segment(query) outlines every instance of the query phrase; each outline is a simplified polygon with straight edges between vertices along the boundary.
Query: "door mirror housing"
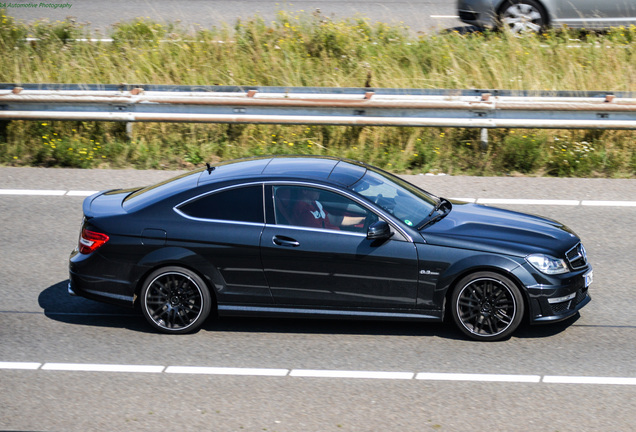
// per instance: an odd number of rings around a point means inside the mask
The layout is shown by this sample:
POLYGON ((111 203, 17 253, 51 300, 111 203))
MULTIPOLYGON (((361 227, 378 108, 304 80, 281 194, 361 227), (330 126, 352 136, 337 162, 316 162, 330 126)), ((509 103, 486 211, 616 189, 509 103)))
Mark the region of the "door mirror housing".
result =
POLYGON ((369 226, 367 233, 367 239, 387 239, 389 238, 394 234, 392 233, 389 225, 386 221, 380 220, 369 226))

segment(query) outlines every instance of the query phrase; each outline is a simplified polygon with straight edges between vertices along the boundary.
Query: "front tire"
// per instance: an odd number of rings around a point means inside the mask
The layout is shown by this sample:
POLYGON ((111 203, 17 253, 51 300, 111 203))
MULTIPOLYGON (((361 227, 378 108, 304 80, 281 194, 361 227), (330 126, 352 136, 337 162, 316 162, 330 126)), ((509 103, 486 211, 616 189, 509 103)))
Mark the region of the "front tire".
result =
POLYGON ((499 27, 510 30, 514 34, 518 35, 528 33, 538 33, 545 29, 548 22, 548 18, 544 9, 540 4, 533 0, 508 0, 502 6, 498 15, 499 27))
POLYGON ((452 295, 450 304, 453 318, 460 331, 472 339, 482 341, 495 341, 509 337, 517 328, 521 322, 524 312, 524 304, 522 295, 516 284, 508 278, 493 272, 477 272, 463 278, 457 283, 452 295))
POLYGON ((201 327, 210 314, 212 299, 206 284, 196 273, 181 267, 171 266, 156 270, 147 277, 140 292, 141 307, 143 315, 154 328, 164 333, 177 334, 189 333, 201 327))

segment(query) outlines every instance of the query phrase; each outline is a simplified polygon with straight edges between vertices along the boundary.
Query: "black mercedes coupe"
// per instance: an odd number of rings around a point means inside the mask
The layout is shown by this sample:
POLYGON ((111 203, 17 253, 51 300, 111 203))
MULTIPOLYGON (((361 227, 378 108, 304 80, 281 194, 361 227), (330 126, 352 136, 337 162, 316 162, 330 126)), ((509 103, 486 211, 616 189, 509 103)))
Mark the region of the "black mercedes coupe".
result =
POLYGON ((84 219, 77 248, 71 253, 69 294, 131 307, 138 305, 150 325, 165 333, 188 333, 200 328, 208 317, 237 315, 291 317, 441 321, 448 313, 461 331, 471 339, 493 341, 509 337, 524 319, 533 324, 569 319, 591 300, 587 290, 593 273, 580 239, 566 226, 546 218, 437 197, 389 173, 360 162, 332 157, 270 156, 222 162, 149 187, 103 191, 87 198, 83 204, 84 219))

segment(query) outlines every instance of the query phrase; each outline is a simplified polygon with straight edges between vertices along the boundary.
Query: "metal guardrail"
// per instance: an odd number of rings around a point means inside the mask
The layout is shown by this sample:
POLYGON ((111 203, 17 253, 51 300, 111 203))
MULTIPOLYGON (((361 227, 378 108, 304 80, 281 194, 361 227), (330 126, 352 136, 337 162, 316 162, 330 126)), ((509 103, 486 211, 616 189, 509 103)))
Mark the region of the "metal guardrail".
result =
POLYGON ((11 84, 0 84, 0 120, 68 120, 136 122, 176 122, 306 124, 438 127, 586 129, 636 129, 636 96, 630 93, 592 92, 522 92, 491 90, 453 90, 281 87, 117 85, 11 84))

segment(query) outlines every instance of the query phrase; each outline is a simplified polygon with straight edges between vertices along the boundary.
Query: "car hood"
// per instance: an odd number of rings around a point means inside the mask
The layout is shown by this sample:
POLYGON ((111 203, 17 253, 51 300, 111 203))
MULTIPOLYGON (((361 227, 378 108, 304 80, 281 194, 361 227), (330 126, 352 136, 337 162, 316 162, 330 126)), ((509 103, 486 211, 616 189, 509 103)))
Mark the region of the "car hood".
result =
POLYGON ((420 234, 428 244, 455 247, 520 256, 524 256, 534 253, 542 253, 560 257, 569 249, 579 242, 578 237, 566 226, 556 221, 546 218, 482 205, 463 203, 453 203, 452 209, 448 215, 439 221, 423 229, 420 234))

